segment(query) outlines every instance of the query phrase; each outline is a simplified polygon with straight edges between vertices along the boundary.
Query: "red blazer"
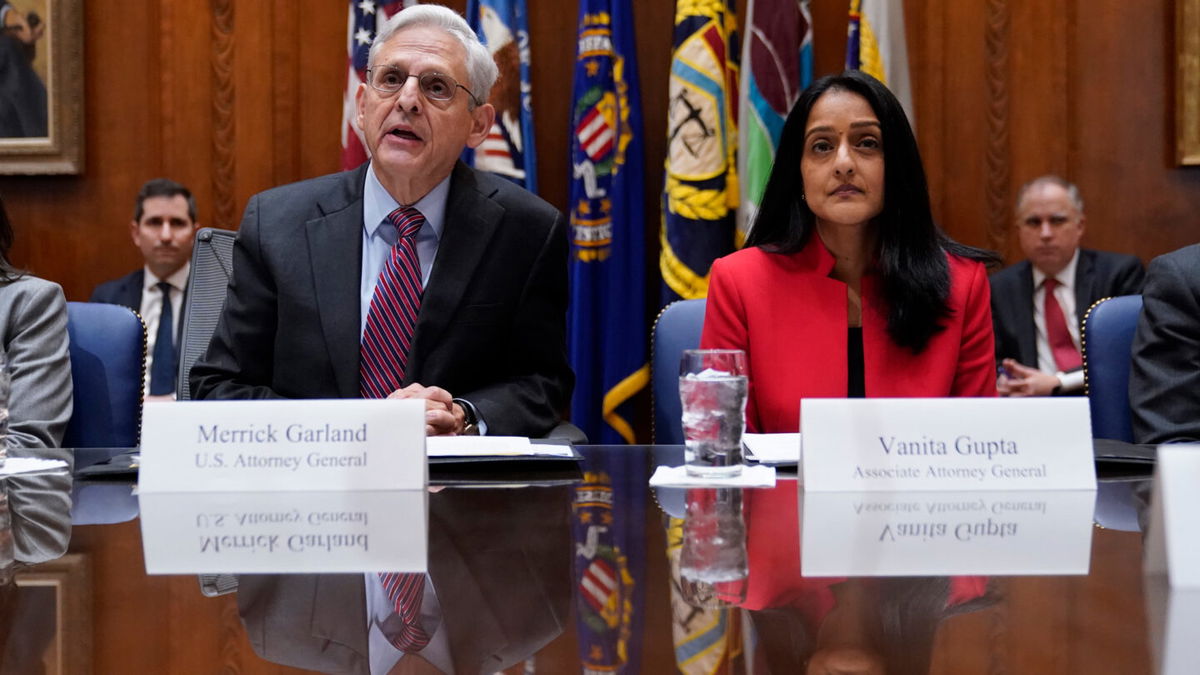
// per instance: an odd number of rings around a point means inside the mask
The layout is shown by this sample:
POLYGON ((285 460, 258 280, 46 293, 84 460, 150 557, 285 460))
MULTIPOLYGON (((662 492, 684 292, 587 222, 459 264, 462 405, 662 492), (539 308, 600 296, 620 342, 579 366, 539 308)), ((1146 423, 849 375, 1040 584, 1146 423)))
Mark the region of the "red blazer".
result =
MULTIPOLYGON (((802 251, 788 255, 768 253, 756 247, 744 249, 713 262, 701 346, 705 348, 739 348, 747 353, 750 385, 746 421, 748 430, 762 433, 799 431, 799 401, 807 397, 839 398, 847 396, 847 285, 829 276, 835 260, 815 233, 802 251)), ((869 274, 861 280, 865 391, 867 397, 995 396, 996 375, 989 285, 983 264, 948 254, 951 290, 947 301, 952 313, 919 355, 894 343, 887 333, 887 310, 878 276, 869 274)))

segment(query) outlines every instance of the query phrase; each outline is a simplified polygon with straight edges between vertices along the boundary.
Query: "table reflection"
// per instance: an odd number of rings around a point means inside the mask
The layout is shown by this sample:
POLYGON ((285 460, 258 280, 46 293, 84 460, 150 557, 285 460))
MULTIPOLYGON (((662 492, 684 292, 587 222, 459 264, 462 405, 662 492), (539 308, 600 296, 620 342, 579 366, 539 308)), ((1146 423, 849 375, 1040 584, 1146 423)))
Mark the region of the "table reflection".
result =
MULTIPOLYGON (((474 673, 499 671, 527 658, 563 631, 570 599, 569 492, 566 486, 513 488, 446 488, 429 496, 429 539, 428 574, 437 595, 431 643, 416 656, 444 672, 474 673)), ((363 574, 293 574, 285 575, 240 575, 237 593, 238 612, 257 655, 272 662, 326 672, 368 673, 379 663, 369 634, 367 590, 363 574)))
MULTIPOLYGON (((65 554, 71 531, 71 475, 66 469, 58 472, 17 475, 0 478, 0 673, 17 673, 26 674, 42 672, 44 656, 56 639, 62 639, 57 634, 56 608, 64 602, 53 588, 20 586, 17 582, 17 575, 31 566, 59 558, 65 554)), ((47 450, 41 453, 44 458, 70 461, 69 451, 47 450)))

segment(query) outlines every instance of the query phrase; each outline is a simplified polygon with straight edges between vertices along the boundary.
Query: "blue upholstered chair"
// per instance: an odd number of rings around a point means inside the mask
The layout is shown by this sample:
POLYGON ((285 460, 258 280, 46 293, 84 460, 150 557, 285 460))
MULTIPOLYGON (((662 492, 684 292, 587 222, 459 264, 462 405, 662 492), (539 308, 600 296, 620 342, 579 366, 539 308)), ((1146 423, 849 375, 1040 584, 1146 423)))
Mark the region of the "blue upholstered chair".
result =
POLYGON ((126 307, 111 304, 68 302, 69 350, 73 383, 73 413, 64 437, 64 448, 130 448, 139 445, 146 350, 146 332, 142 321, 136 313, 126 307))
POLYGON ((660 444, 684 444, 681 419, 682 414, 678 385, 680 358, 684 350, 698 348, 705 314, 706 299, 677 301, 664 308, 655 322, 652 334, 652 397, 654 409, 653 420, 653 442, 660 444))
POLYGON ((1128 393, 1132 343, 1142 306, 1142 297, 1138 294, 1101 299, 1089 308, 1083 320, 1082 339, 1086 391, 1089 399, 1093 437, 1132 442, 1131 414, 1128 393))

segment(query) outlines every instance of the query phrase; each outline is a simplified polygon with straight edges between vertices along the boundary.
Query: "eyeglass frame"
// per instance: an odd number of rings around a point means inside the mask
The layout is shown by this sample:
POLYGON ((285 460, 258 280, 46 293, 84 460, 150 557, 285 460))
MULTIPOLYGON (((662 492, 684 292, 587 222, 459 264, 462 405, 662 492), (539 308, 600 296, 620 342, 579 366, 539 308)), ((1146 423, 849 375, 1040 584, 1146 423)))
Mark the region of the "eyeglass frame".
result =
POLYGON ((475 107, 482 106, 485 102, 480 100, 464 85, 448 74, 435 71, 429 71, 417 74, 396 66, 383 64, 370 67, 365 70, 366 76, 366 84, 372 89, 386 96, 392 96, 398 94, 410 78, 416 77, 418 81, 418 89, 423 97, 430 101, 445 102, 453 101, 454 95, 444 99, 440 99, 429 96, 421 85, 421 79, 428 75, 443 77, 455 86, 455 92, 460 88, 467 93, 471 104, 475 107), (372 72, 380 68, 392 70, 404 75, 404 82, 394 91, 388 91, 375 86, 373 82, 372 72))

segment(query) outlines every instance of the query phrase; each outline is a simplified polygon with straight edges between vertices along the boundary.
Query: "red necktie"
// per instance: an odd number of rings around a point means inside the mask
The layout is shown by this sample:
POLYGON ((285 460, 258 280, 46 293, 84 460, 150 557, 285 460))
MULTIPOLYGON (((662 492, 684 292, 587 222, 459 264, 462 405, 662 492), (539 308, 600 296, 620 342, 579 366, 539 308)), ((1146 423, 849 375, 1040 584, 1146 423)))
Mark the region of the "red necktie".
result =
POLYGON ((400 633, 389 638, 393 645, 398 649, 405 652, 418 652, 428 644, 430 637, 420 625, 419 621, 425 581, 425 575, 416 573, 390 573, 379 573, 384 589, 392 603, 397 614, 403 622, 403 628, 400 633))
MULTIPOLYGON (((402 384, 418 316, 423 291, 419 261, 416 250, 416 235, 426 221, 416 208, 401 206, 388 215, 388 220, 397 230, 398 238, 379 277, 369 308, 360 350, 360 393, 363 398, 385 398, 402 384)), ((418 652, 428 644, 429 637, 420 626, 419 619, 425 581, 424 574, 387 572, 379 574, 383 587, 403 625, 401 633, 390 638, 396 648, 406 652, 418 652)))
POLYGON ((388 220, 396 227, 398 238, 380 275, 370 304, 360 350, 360 392, 363 398, 385 398, 401 386, 416 325, 423 291, 420 266, 416 250, 416 235, 426 221, 416 208, 401 206, 388 215, 388 220))
POLYGON ((1048 339, 1056 365, 1060 371, 1065 372, 1079 368, 1082 364, 1080 354, 1073 341, 1068 329, 1064 313, 1055 296, 1054 289, 1060 285, 1056 279, 1048 278, 1043 282, 1044 292, 1044 315, 1048 339))

